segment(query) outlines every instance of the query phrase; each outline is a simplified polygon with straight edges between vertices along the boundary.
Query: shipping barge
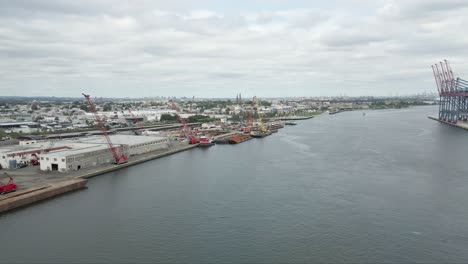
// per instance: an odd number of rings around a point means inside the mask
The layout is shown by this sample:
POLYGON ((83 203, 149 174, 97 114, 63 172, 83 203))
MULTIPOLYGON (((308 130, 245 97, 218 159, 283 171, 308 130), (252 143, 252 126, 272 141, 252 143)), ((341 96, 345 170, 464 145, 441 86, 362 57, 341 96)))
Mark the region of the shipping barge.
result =
POLYGON ((229 138, 228 142, 230 143, 228 144, 236 144, 244 142, 253 138, 249 135, 245 135, 245 134, 243 135, 239 135, 229 138))

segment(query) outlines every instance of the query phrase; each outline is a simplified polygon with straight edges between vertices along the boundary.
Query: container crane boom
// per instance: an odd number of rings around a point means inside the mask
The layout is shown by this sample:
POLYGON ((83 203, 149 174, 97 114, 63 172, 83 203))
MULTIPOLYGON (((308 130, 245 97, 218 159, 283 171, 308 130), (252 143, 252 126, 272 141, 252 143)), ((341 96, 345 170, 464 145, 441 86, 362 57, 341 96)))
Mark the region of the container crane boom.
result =
POLYGON ((117 164, 121 164, 127 162, 127 158, 125 155, 121 154, 118 153, 112 143, 108 135, 102 120, 98 114, 94 105, 89 95, 82 93, 82 94, 85 98, 87 101, 91 111, 94 115, 100 129, 106 140, 108 146, 113 156, 116 165, 117 164))

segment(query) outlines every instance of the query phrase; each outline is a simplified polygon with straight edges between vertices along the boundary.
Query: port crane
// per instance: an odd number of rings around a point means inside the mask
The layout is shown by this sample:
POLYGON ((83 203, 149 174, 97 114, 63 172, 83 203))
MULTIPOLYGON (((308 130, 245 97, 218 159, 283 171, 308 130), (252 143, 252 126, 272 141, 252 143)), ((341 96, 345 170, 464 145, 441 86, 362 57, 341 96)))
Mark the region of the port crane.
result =
POLYGON ((248 114, 248 124, 247 122, 248 127, 254 126, 253 125, 253 116, 254 108, 256 104, 257 98, 258 97, 254 96, 251 103, 251 108, 248 114))
POLYGON ((251 128, 253 125, 253 114, 254 108, 256 101, 256 96, 254 96, 252 100, 250 112, 249 110, 248 115, 247 126, 243 127, 242 127, 241 131, 245 134, 250 134, 251 130, 251 128))
POLYGON ((127 109, 129 113, 130 113, 133 118, 135 123, 138 127, 140 132, 144 133, 146 137, 147 135, 148 137, 148 131, 143 128, 138 120, 138 119, 133 113, 129 107, 128 109, 127 109))
MULTIPOLYGON (((184 133, 186 138, 189 140, 189 144, 195 144, 199 142, 199 138, 198 140, 192 133, 185 120, 177 113, 176 114, 180 122, 183 126, 184 133)), ((172 99, 168 101, 177 112, 180 112, 180 110, 172 99)))
POLYGON ((113 156, 115 165, 116 164, 120 164, 125 163, 128 161, 127 156, 126 156, 122 153, 122 149, 121 148, 121 153, 118 153, 116 149, 113 145, 106 130, 102 120, 98 114, 94 105, 89 95, 82 93, 88 103, 89 107, 91 111, 94 115, 97 123, 100 129, 106 140, 108 146, 113 156))
POLYGON ((264 125, 262 115, 260 110, 260 106, 259 101, 262 101, 260 100, 256 100, 256 102, 258 117, 259 127, 261 132, 267 132, 268 130, 264 125))

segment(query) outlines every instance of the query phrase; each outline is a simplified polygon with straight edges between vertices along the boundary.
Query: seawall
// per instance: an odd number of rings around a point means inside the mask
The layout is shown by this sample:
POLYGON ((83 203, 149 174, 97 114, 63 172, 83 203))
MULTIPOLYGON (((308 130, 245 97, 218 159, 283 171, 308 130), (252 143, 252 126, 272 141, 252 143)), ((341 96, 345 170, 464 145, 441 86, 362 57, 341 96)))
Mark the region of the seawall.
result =
POLYGON ((120 165, 114 165, 101 169, 98 168, 84 174, 56 183, 52 183, 45 185, 33 187, 0 196, 0 214, 7 211, 29 205, 69 192, 84 188, 87 183, 87 179, 103 174, 142 163, 151 160, 159 158, 194 148, 198 146, 198 144, 193 144, 161 153, 140 157, 120 165))
POLYGON ((198 146, 198 144, 193 144, 195 145, 190 145, 180 148, 161 153, 143 157, 135 160, 129 161, 126 163, 119 165, 114 165, 110 167, 103 169, 94 170, 94 171, 81 175, 74 177, 77 178, 86 179, 90 178, 106 173, 124 168, 132 166, 148 161, 170 155, 187 150, 194 148, 198 146))
POLYGON ((446 124, 456 127, 461 128, 467 130, 468 130, 468 124, 467 122, 459 121, 455 124, 445 121, 435 117, 430 116, 427 118, 446 124))
POLYGON ((73 179, 69 180, 44 186, 31 188, 21 191, 7 194, 1 197, 0 204, 0 213, 28 205, 60 195, 69 192, 84 188, 86 186, 87 180, 85 179, 73 179))

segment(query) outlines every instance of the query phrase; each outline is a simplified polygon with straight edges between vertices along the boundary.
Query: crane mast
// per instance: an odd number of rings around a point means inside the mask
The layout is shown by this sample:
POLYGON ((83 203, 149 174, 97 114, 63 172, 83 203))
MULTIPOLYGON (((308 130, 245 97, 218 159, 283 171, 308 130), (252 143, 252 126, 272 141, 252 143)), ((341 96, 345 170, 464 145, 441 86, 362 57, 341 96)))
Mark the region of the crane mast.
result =
POLYGON ((119 154, 116 150, 111 141, 108 135, 102 120, 98 114, 94 105, 89 95, 82 93, 82 94, 85 98, 87 101, 91 111, 94 115, 100 129, 106 140, 108 146, 113 156, 115 165, 116 164, 121 164, 127 162, 127 158, 123 153, 119 154))
POLYGON ((262 118, 262 117, 259 101, 261 102, 261 100, 257 100, 257 97, 256 99, 256 104, 258 116, 258 121, 261 133, 262 132, 266 132, 268 130, 264 125, 262 118))
MULTIPOLYGON (((189 140, 189 144, 194 144, 198 143, 198 139, 193 135, 186 122, 180 115, 176 113, 177 117, 178 117, 179 121, 183 126, 184 133, 186 138, 189 140)), ((178 112, 180 111, 179 109, 173 100, 169 100, 169 102, 176 111, 178 112)))
MULTIPOLYGON (((253 113, 254 107, 256 100, 256 96, 254 96, 252 100, 250 112, 249 110, 248 115, 247 125, 246 126, 242 126, 241 131, 245 134, 249 134, 250 136, 252 125, 253 127, 253 113)), ((242 105, 241 108, 242 110, 242 105)))
POLYGON ((256 96, 254 96, 252 100, 250 112, 248 114, 248 125, 250 128, 253 124, 253 115, 254 107, 256 103, 256 96))
POLYGON ((141 125, 139 121, 138 123, 138 118, 134 115, 130 108, 127 109, 129 113, 130 113, 133 118, 135 123, 138 127, 141 132, 144 132, 145 135, 148 136, 148 131, 144 130, 144 129, 141 125))

